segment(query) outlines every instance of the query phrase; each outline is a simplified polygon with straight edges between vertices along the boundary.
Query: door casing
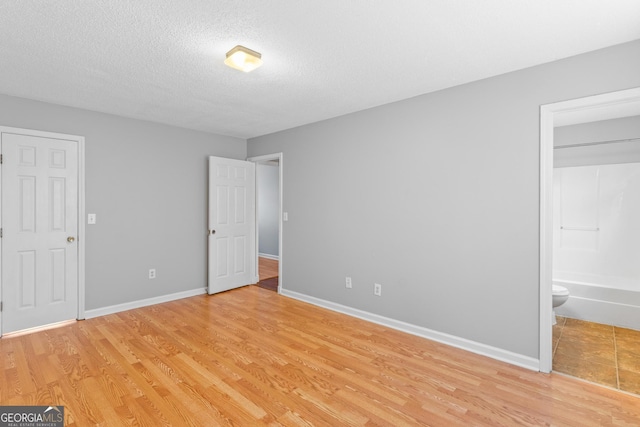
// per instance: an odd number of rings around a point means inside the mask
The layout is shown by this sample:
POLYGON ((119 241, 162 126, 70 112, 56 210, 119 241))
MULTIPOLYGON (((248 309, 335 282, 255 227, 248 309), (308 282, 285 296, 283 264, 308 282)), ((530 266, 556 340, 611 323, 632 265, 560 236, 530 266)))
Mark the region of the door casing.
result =
POLYGON ((551 372, 552 366, 552 271, 553 249, 553 165, 554 127, 559 120, 571 120, 576 123, 611 119, 640 114, 640 88, 624 90, 544 105, 540 106, 540 194, 539 275, 539 306, 540 310, 539 321, 539 371, 546 373, 551 372))
MULTIPOLYGON (((71 141, 75 141, 78 145, 78 215, 78 234, 77 238, 78 252, 78 295, 77 320, 85 319, 85 218, 85 139, 81 136, 26 129, 12 127, 0 126, 0 133, 12 133, 52 139, 63 139, 71 141)), ((2 217, 1 213, 3 208, 1 195, 3 186, 2 179, 2 175, 0 172, 0 227, 2 227, 2 217)), ((2 263, 0 263, 0 301, 2 301, 2 290, 4 285, 2 282, 2 263)), ((2 334, 2 323, 3 313, 0 313, 0 337, 2 334)), ((0 240, 0 259, 2 259, 2 255, 3 246, 0 240)))

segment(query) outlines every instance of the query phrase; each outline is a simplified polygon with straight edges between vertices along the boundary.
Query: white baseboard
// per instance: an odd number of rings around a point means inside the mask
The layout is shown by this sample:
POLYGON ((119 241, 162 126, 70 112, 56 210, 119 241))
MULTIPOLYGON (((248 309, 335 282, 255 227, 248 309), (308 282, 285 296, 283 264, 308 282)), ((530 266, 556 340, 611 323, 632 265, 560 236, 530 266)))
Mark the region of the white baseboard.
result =
POLYGON ((640 307, 636 305, 632 305, 587 298, 575 296, 571 295, 567 302, 561 306, 556 308, 556 314, 566 317, 638 330, 640 330, 640 307))
POLYGON ((285 289, 281 289, 280 293, 285 296, 302 301, 324 308, 368 321, 424 338, 475 353, 518 366, 535 371, 539 371, 541 362, 537 359, 466 339, 443 333, 364 311, 285 289))
POLYGON ((258 256, 261 257, 274 260, 279 260, 279 256, 275 255, 268 254, 264 253, 258 253, 258 256))
POLYGON ((199 295, 206 294, 206 288, 201 288, 156 297, 109 306, 85 311, 85 319, 88 319, 129 310, 167 302, 199 295))

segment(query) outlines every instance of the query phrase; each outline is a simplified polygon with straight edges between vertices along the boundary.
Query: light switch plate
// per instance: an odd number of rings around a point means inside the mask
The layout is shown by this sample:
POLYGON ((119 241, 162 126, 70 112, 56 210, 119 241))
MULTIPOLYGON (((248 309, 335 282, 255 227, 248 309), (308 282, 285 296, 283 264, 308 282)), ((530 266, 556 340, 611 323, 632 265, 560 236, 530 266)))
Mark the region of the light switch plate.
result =
POLYGON ((96 215, 95 213, 92 213, 88 214, 88 224, 96 224, 96 215))

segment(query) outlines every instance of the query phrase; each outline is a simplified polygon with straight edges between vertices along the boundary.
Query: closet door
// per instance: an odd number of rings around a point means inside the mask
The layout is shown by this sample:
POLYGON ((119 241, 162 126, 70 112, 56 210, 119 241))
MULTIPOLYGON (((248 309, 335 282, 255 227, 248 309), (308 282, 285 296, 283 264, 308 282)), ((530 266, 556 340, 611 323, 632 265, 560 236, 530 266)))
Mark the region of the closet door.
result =
POLYGON ((2 334, 77 318, 78 312, 78 233, 78 141, 69 140, 59 137, 47 137, 45 133, 16 130, 1 132, 2 167, 2 334))

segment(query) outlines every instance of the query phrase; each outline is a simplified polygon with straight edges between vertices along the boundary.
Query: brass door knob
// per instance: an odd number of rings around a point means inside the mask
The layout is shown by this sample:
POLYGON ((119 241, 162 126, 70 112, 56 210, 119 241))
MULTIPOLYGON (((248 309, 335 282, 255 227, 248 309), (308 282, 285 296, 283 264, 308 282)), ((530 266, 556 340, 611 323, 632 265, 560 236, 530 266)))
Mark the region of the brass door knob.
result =
POLYGON ((67 242, 72 243, 76 240, 75 239, 73 236, 69 236, 68 238, 67 236, 67 242))

